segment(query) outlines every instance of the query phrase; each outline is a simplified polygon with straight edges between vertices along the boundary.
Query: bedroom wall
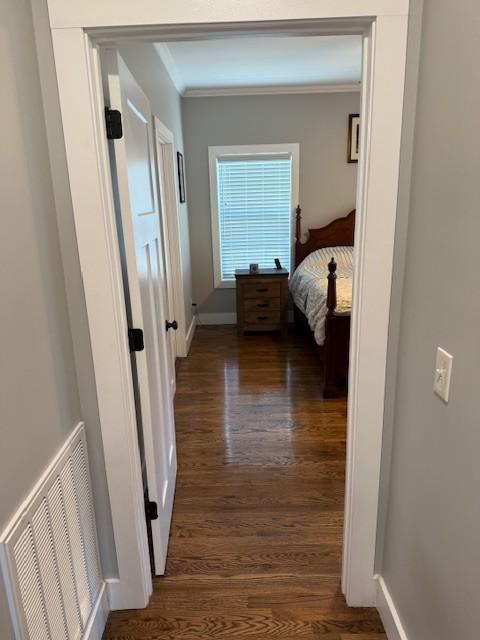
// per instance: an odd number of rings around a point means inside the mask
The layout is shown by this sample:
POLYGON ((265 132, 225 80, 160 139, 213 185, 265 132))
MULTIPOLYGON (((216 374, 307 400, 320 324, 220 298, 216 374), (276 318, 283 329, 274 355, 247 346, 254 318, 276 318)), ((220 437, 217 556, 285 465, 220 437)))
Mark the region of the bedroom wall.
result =
POLYGON ((318 227, 341 215, 348 213, 355 205, 355 196, 357 165, 346 163, 348 115, 359 111, 359 93, 354 93, 186 98, 182 99, 185 148, 186 173, 190 220, 193 301, 197 303, 199 312, 203 314, 230 313, 235 311, 235 289, 214 289, 208 161, 208 146, 222 145, 300 142, 300 202, 303 212, 303 228, 318 227))
POLYGON ((400 333, 391 462, 391 472, 383 557, 380 569, 390 591, 409 640, 472 640, 479 636, 480 618, 478 599, 480 508, 478 489, 480 485, 478 407, 475 389, 478 378, 480 358, 480 297, 478 293, 478 239, 480 232, 478 205, 480 199, 478 125, 480 89, 475 81, 480 53, 480 6, 477 0, 424 0, 408 233, 400 333), (436 346, 441 346, 454 355, 449 405, 445 405, 432 391, 436 346))
MULTIPOLYGON (((118 51, 142 88, 150 100, 152 111, 173 134, 176 148, 179 152, 184 152, 184 138, 182 124, 181 99, 153 44, 136 42, 122 44, 118 51)), ((187 203, 179 204, 179 215, 180 237, 184 292, 186 331, 189 329, 192 318, 192 274, 189 228, 188 199, 187 203)))

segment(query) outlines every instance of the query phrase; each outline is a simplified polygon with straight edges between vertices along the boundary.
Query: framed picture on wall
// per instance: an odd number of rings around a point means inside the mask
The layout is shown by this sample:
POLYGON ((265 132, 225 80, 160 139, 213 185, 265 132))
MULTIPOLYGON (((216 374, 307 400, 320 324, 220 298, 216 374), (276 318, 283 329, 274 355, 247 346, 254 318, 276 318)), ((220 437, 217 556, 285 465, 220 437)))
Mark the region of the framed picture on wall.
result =
POLYGON ((360 118, 359 114, 349 114, 348 137, 348 154, 347 159, 348 163, 357 163, 359 155, 360 127, 360 118))
POLYGON ((183 154, 177 151, 177 165, 178 171, 179 193, 179 199, 180 203, 184 203, 186 200, 185 186, 184 167, 184 163, 183 154))

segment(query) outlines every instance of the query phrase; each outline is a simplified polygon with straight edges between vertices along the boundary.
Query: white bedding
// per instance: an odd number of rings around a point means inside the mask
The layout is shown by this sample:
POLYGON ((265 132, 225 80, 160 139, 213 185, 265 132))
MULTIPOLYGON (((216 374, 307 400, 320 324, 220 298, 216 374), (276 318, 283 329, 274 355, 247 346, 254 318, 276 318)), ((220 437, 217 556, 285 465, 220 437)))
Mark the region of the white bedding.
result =
POLYGON ((351 312, 352 288, 353 246, 342 246, 321 249, 309 254, 296 269, 290 281, 289 287, 295 304, 305 315, 314 334, 316 343, 323 346, 325 339, 325 320, 327 312, 326 302, 328 283, 327 277, 328 273, 327 264, 333 256, 337 265, 337 279, 336 283, 337 297, 336 312, 351 312))

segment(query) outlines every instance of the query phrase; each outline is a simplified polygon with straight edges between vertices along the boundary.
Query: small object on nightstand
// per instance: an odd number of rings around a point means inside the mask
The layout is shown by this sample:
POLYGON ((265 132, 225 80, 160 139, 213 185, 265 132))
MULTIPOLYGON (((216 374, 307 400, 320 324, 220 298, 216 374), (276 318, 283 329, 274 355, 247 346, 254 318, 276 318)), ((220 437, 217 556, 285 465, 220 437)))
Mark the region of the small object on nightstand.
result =
POLYGON ((278 270, 282 269, 282 267, 279 259, 277 258, 274 259, 274 260, 276 267, 277 271, 278 270))
POLYGON ((249 268, 249 273, 252 274, 257 274, 259 270, 259 266, 258 263, 250 263, 249 268))
POLYGON ((288 325, 288 278, 289 274, 286 269, 262 269, 255 273, 251 273, 249 269, 239 269, 235 271, 236 285, 237 315, 237 326, 239 334, 251 331, 280 331, 283 335, 287 335, 288 325))

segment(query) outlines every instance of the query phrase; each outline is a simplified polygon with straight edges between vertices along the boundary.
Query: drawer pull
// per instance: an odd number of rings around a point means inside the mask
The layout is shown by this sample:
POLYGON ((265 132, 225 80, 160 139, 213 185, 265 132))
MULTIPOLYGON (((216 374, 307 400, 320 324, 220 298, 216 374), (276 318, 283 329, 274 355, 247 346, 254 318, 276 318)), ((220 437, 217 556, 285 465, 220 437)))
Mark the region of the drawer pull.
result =
POLYGON ((267 308, 269 307, 269 303, 259 303, 255 306, 257 306, 257 308, 267 308))
POLYGON ((261 321, 266 320, 268 320, 269 317, 267 316, 257 316, 257 320, 261 321))
POLYGON ((264 287, 265 288, 258 288, 257 287, 256 292, 260 293, 263 293, 268 291, 268 288, 264 287))

